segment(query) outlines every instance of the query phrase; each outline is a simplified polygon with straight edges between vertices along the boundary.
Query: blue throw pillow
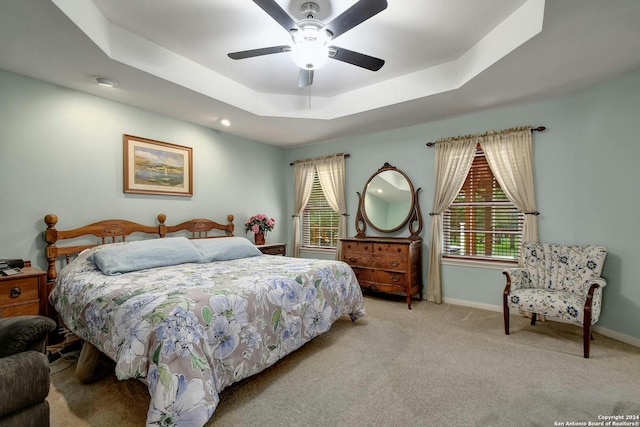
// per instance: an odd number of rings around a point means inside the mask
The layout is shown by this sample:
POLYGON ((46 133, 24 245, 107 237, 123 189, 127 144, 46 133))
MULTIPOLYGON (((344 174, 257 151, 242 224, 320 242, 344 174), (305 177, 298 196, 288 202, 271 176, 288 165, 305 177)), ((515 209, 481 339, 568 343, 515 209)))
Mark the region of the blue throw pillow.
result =
POLYGON ((198 263, 203 261, 200 251, 185 237, 174 237, 130 242, 122 245, 95 251, 90 258, 105 275, 113 275, 156 267, 175 265, 186 263, 198 263))
POLYGON ((231 260, 242 258, 252 257, 262 255, 261 251, 247 239, 243 237, 224 237, 222 238, 195 239, 190 242, 202 253, 203 262, 207 262, 231 260))

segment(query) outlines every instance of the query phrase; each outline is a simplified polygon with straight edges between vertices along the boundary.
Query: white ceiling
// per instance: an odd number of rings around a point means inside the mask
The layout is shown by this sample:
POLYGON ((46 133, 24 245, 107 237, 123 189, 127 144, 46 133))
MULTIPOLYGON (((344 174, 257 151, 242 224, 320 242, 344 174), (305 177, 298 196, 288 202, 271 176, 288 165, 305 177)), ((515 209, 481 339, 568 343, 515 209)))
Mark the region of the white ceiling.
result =
MULTIPOLYGON (((13 0, 0 5, 0 68, 196 123, 253 140, 279 146, 296 146, 432 121, 483 108, 568 94, 603 80, 640 68, 640 0, 389 0, 388 8, 334 40, 331 44, 386 60, 385 65, 377 73, 335 60, 315 72, 314 83, 310 88, 297 88, 298 70, 288 52, 241 60, 231 60, 226 53, 292 43, 289 34, 251 0, 13 0), (95 85, 95 76, 109 76, 119 83, 111 90, 95 85), (233 121, 228 129, 220 124, 222 117, 233 121)), ((319 20, 329 22, 357 0, 316 0, 320 8, 319 20)), ((296 20, 302 19, 299 9, 304 0, 275 0, 296 20)))

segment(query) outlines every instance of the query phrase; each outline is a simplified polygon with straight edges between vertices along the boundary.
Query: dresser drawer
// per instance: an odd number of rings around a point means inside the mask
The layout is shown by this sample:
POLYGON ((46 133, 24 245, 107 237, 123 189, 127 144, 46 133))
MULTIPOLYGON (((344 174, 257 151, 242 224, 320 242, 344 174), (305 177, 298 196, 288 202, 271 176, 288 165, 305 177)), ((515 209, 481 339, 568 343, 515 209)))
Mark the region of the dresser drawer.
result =
POLYGON ((352 269, 356 275, 356 276, 361 286, 364 281, 368 281, 370 280, 370 276, 371 270, 356 267, 352 267, 352 269))
POLYGON ((369 276, 369 280, 374 282, 387 284, 397 286, 406 287, 408 283, 408 278, 407 274, 403 273, 395 272, 380 270, 372 270, 369 276))
POLYGON ((373 251, 375 255, 393 255, 402 256, 406 257, 409 252, 409 248, 408 245, 404 245, 389 243, 374 243, 373 247, 373 251))
POLYGON ((36 307, 39 296, 39 283, 37 278, 33 277, 26 277, 24 278, 13 278, 10 280, 0 282, 0 306, 21 304, 31 301, 36 300, 36 307))
POLYGON ((350 241, 343 244, 343 253, 372 253, 373 249, 373 243, 369 242, 358 242, 350 241))
POLYGON ((369 266, 376 269, 391 270, 395 271, 404 272, 408 271, 409 264, 406 258, 390 256, 381 256, 377 257, 373 257, 368 265, 369 266))
POLYGON ((346 251, 343 255, 343 261, 347 263, 353 267, 365 267, 369 266, 373 262, 373 258, 369 254, 358 252, 352 252, 346 253, 346 251))

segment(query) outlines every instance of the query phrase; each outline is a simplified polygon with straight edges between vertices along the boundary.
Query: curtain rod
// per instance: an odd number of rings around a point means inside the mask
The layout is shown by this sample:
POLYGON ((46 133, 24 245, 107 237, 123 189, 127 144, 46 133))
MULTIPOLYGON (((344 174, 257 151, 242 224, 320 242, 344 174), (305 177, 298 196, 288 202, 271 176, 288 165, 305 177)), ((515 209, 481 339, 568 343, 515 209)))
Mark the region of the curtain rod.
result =
MULTIPOLYGON (((539 127, 531 128, 531 132, 540 131, 540 132, 546 130, 546 127, 544 126, 537 126, 539 127)), ((425 144, 429 147, 434 147, 436 144, 436 142, 429 142, 425 144)))
POLYGON ((350 154, 346 153, 347 154, 339 153, 338 154, 323 156, 315 158, 305 159, 301 160, 297 160, 289 164, 292 166, 296 163, 303 162, 307 161, 318 160, 341 155, 345 158, 351 157, 350 156, 350 154))

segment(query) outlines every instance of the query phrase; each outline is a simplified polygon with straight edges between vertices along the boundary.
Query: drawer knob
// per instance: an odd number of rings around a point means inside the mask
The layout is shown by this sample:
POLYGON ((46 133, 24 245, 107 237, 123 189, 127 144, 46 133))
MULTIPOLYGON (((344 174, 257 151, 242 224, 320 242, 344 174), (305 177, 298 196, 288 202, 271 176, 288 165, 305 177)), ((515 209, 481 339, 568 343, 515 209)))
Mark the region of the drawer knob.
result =
POLYGON ((10 292, 10 297, 13 298, 17 298, 21 295, 22 291, 21 288, 16 286, 17 287, 13 287, 10 292))
POLYGON ((351 262, 355 262, 354 263, 359 259, 357 258, 349 258, 350 263, 351 262))
POLYGON ((400 281, 400 278, 398 276, 394 276, 390 279, 394 282, 396 282, 400 281))
POLYGON ((397 261, 392 261, 391 264, 392 267, 396 267, 399 266, 400 263, 397 261))

